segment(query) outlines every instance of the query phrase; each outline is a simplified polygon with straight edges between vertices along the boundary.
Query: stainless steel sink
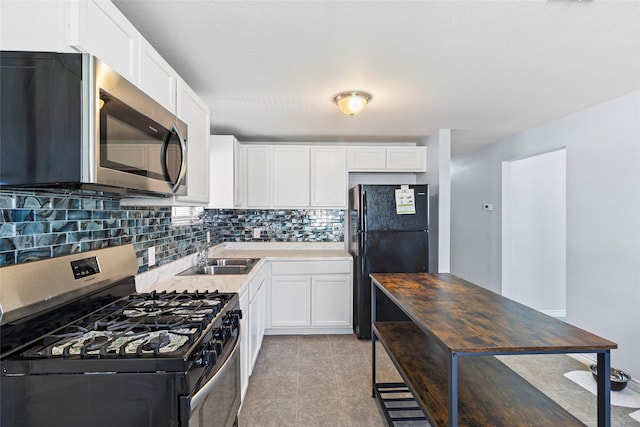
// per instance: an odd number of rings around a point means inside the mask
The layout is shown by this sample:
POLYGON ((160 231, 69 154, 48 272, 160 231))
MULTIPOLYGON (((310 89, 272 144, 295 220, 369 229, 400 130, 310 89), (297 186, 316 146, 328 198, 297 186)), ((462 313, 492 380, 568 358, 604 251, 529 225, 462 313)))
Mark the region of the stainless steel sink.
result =
POLYGON ((251 270, 259 260, 259 258, 215 258, 207 260, 207 266, 194 266, 178 274, 180 275, 231 275, 246 274, 250 272, 251 270))
POLYGON ((213 258, 207 260, 207 265, 210 266, 253 266, 260 258, 213 258))

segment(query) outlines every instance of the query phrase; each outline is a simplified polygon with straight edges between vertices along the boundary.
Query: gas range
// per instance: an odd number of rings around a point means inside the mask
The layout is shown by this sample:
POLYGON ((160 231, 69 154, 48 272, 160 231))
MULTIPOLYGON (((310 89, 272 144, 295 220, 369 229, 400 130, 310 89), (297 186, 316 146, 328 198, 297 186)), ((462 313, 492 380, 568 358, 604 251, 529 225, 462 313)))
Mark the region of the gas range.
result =
MULTIPOLYGON (((32 264, 31 268, 58 277, 65 266, 70 266, 72 282, 62 285, 56 283, 52 288, 68 290, 42 299, 42 288, 23 283, 16 269, 0 270, 2 308, 9 307, 2 319, 1 359, 3 388, 2 425, 25 426, 91 425, 154 426, 232 425, 239 406, 239 355, 238 350, 241 315, 237 294, 213 291, 136 293, 133 279, 135 259, 132 248, 118 248, 128 254, 114 257, 126 259, 125 268, 116 268, 119 262, 108 261, 114 251, 75 255, 70 259, 47 260, 49 265, 32 264), (40 294, 27 299, 33 302, 25 307, 15 303, 16 293, 40 294), (202 413, 216 407, 215 421, 207 420, 202 413), (135 408, 129 408, 130 399, 141 401, 135 408), (212 389, 216 383, 225 383, 224 389, 212 389), (113 411, 118 411, 118 422, 114 423, 113 411), (87 280, 94 276, 100 276, 100 280, 87 280), (129 272, 130 276, 122 277, 122 272, 129 272), (88 285, 78 285, 77 279, 88 285)), ((33 272, 24 274, 33 280, 33 272)))

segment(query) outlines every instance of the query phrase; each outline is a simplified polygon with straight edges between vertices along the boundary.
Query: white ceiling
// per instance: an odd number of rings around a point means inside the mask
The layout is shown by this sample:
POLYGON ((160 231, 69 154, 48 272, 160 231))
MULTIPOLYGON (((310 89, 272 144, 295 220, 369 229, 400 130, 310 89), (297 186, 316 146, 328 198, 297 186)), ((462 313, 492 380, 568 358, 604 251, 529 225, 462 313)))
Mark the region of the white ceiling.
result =
POLYGON ((525 1, 316 1, 116 0, 112 1, 211 108, 211 133, 236 135, 240 141, 418 141, 440 128, 452 128, 452 151, 456 154, 640 88, 640 1, 535 0, 525 1), (354 88, 372 93, 372 103, 358 116, 350 118, 342 114, 331 101, 335 93, 354 88))

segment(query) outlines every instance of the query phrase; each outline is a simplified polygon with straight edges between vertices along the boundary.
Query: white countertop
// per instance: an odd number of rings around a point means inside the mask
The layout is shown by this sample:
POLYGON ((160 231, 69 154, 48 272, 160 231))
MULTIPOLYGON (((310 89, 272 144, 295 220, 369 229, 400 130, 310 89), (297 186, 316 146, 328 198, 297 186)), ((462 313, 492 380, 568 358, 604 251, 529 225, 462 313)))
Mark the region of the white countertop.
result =
POLYGON ((323 260, 349 260, 353 259, 344 249, 343 243, 279 243, 262 242, 258 243, 225 243, 209 248, 209 258, 260 258, 260 260, 247 275, 201 275, 177 276, 177 274, 191 267, 195 262, 196 254, 185 257, 136 276, 136 288, 138 292, 161 291, 194 291, 217 290, 221 292, 232 292, 243 293, 251 280, 260 270, 266 260, 274 261, 291 259, 312 261, 323 260))

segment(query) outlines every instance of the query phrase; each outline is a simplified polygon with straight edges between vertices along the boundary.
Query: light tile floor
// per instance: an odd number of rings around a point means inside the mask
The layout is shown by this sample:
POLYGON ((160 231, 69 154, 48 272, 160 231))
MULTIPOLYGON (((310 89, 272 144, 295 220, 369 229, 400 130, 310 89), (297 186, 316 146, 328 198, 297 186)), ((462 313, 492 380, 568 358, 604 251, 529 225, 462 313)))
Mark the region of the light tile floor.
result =
MULTIPOLYGON (((334 427, 385 426, 385 420, 375 400, 371 396, 371 341, 359 340, 352 335, 312 335, 308 336, 265 336, 239 417, 239 427, 295 426, 300 427, 330 426, 334 427)), ((561 405, 588 426, 596 426, 596 397, 564 377, 563 373, 573 370, 586 369, 585 365, 565 355, 503 356, 501 360, 561 405)), ((376 360, 378 381, 400 381, 400 376, 378 343, 376 360)), ((636 409, 612 407, 612 427, 636 427, 640 425, 627 415, 636 409)), ((424 421, 402 424, 409 426, 429 426, 424 421)))

